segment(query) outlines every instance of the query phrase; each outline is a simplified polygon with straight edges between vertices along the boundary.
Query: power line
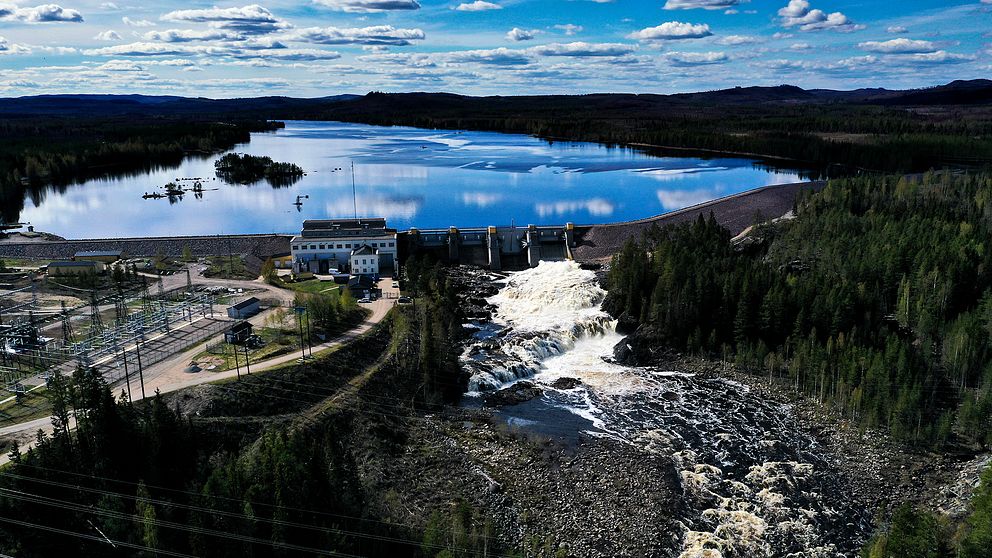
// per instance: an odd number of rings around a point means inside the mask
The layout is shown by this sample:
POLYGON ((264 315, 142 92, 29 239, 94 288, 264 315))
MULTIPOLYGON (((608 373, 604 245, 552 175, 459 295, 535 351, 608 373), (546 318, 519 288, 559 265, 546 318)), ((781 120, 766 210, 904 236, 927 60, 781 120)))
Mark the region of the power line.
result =
MULTIPOLYGON (((33 528, 55 533, 84 539, 102 543, 108 542, 101 537, 58 528, 4 517, 0 517, 0 522, 12 524, 24 527, 33 528)), ((111 540, 112 543, 122 547, 138 550, 149 551, 160 555, 171 556, 178 558, 198 558, 194 556, 177 552, 155 549, 140 545, 119 541, 111 540)))

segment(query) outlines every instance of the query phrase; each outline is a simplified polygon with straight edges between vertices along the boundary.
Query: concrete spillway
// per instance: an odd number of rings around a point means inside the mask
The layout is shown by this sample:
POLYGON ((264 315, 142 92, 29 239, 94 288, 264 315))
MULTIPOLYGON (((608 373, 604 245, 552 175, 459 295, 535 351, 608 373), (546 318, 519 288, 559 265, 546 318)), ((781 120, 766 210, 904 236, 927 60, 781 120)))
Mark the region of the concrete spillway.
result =
POLYGON ((455 264, 465 264, 485 266, 493 270, 518 269, 537 266, 540 261, 558 261, 572 259, 572 251, 575 246, 575 226, 569 223, 563 226, 550 226, 504 227, 490 226, 483 228, 457 228, 422 230, 413 227, 409 231, 397 233, 402 258, 418 254, 433 253, 442 260, 455 264))

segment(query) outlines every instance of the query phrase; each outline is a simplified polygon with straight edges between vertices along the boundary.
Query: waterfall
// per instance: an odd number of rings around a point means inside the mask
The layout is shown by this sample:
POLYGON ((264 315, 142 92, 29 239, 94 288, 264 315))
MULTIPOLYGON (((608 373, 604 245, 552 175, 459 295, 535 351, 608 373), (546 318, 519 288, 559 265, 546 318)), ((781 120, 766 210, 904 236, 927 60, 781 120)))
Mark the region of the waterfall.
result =
POLYGON ((521 378, 532 376, 542 370, 545 360, 571 351, 579 340, 617 336, 615 329, 616 321, 599 308, 606 293, 598 284, 594 272, 581 269, 575 262, 541 262, 538 266, 512 275, 503 289, 488 301, 497 307, 492 323, 503 330, 498 335, 470 346, 463 356, 463 363, 470 371, 469 390, 473 392, 493 390, 521 378))

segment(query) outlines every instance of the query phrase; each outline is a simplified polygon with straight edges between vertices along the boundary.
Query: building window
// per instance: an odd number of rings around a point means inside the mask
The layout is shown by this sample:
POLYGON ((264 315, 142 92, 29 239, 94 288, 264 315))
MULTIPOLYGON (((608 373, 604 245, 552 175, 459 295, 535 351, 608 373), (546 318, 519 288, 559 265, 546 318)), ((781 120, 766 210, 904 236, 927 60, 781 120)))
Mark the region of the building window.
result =
POLYGON ((345 248, 351 248, 351 244, 350 243, 346 243, 345 246, 345 248))
POLYGON ((325 249, 325 245, 321 244, 323 245, 319 245, 319 247, 322 251, 323 250, 325 249))
POLYGON ((390 247, 394 247, 394 242, 389 242, 388 245, 390 247))
POLYGON ((342 244, 337 244, 336 247, 338 249, 342 249, 342 244))

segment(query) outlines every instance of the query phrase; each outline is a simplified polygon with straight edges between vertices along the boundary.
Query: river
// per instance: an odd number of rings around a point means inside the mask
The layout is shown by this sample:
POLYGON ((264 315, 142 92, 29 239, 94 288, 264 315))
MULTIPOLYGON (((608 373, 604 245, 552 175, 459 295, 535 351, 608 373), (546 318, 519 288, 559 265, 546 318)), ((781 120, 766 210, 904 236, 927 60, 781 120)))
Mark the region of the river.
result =
POLYGON ((508 424, 565 439, 580 431, 586 436, 610 437, 648 454, 669 456, 681 482, 687 511, 680 558, 801 556, 814 557, 853 556, 872 526, 869 512, 859 508, 844 494, 842 473, 832 468, 819 443, 799 426, 789 406, 753 395, 746 386, 731 381, 700 377, 677 370, 626 367, 610 362, 614 345, 622 341, 610 316, 599 308, 605 294, 594 274, 571 262, 540 263, 539 267, 510 275, 501 291, 488 301, 497 307, 491 322, 473 324, 479 331, 463 355, 463 365, 472 373, 467 404, 477 404, 485 393, 526 378, 541 387, 544 394, 523 404, 500 407, 499 414, 508 424))
MULTIPOLYGON (((250 142, 230 150, 298 164, 308 174, 290 186, 274 187, 263 180, 253 185, 227 184, 215 176, 214 161, 222 155, 187 157, 180 165, 132 175, 97 178, 76 185, 46 188, 26 200, 20 219, 42 230, 70 238, 192 234, 296 232, 304 218, 352 218, 357 204, 359 216, 386 217, 395 228, 430 227, 614 222, 651 216, 761 186, 799 181, 798 172, 770 170, 754 160, 729 158, 655 157, 641 150, 575 142, 549 142, 525 135, 461 131, 444 131, 330 122, 289 121, 283 130, 253 134, 250 142), (199 178, 205 188, 200 197, 190 193, 180 198, 142 199, 143 193, 159 191, 171 180, 199 178), (299 207, 292 205, 298 196, 308 196, 299 207)), ((184 180, 179 183, 190 188, 194 181, 184 180)))

